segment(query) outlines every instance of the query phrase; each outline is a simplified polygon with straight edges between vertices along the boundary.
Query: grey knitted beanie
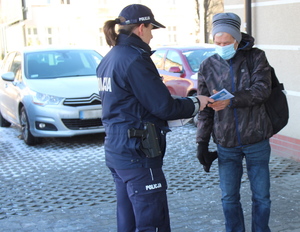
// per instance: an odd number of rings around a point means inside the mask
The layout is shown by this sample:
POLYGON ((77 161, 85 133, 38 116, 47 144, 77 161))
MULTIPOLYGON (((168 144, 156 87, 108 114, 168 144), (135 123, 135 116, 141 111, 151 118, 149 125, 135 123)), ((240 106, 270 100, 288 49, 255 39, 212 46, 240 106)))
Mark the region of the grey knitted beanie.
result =
POLYGON ((242 37, 241 34, 240 30, 241 20, 239 16, 233 13, 219 13, 213 16, 213 18, 212 27, 213 25, 212 34, 214 39, 215 34, 219 33, 220 32, 224 32, 228 33, 234 37, 238 43, 240 42, 242 37))

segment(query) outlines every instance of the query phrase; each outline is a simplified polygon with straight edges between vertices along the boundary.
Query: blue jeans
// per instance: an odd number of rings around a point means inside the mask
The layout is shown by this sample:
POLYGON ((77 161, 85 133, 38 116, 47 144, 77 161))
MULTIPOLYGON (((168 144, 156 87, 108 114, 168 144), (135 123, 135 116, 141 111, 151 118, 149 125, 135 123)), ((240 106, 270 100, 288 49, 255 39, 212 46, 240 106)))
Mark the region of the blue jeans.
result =
POLYGON ((265 140, 258 143, 238 148, 226 148, 218 145, 218 159, 220 182, 220 186, 222 193, 222 203, 226 226, 226 232, 244 232, 245 230, 244 217, 241 203, 240 202, 240 193, 241 179, 243 172, 243 159, 245 156, 248 177, 250 182, 250 186, 252 193, 252 232, 269 232, 270 230, 268 225, 269 221, 271 201, 270 200, 270 185, 269 162, 271 149, 270 148, 269 140, 265 140))
POLYGON ((167 189, 167 184, 162 168, 142 168, 119 170, 111 168, 110 169, 116 185, 117 201, 117 220, 118 232, 171 232, 166 191, 167 189))

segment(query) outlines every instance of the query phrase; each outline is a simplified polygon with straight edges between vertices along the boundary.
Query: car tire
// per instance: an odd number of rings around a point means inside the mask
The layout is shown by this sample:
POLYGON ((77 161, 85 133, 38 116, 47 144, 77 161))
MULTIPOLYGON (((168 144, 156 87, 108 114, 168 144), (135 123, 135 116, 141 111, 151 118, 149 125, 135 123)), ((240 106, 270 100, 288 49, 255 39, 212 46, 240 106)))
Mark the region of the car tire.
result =
POLYGON ((20 116, 20 123, 21 127, 22 137, 24 141, 27 145, 33 146, 41 142, 41 138, 38 138, 32 135, 30 131, 30 126, 27 114, 25 108, 26 107, 22 107, 21 109, 20 116))
POLYGON ((12 124, 5 119, 3 117, 0 111, 0 126, 3 127, 10 127, 11 125, 12 124))

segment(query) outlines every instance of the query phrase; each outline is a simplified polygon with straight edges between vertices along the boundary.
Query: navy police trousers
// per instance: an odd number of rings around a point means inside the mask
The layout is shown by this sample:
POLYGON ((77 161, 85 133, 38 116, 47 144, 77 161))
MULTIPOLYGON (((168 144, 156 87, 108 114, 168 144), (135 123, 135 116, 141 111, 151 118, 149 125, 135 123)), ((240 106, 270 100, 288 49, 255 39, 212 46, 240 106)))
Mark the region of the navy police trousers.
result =
POLYGON ((168 206, 166 193, 167 185, 165 177, 162 168, 143 168, 120 170, 110 168, 116 185, 117 201, 117 218, 118 232, 171 232, 170 225, 168 206))

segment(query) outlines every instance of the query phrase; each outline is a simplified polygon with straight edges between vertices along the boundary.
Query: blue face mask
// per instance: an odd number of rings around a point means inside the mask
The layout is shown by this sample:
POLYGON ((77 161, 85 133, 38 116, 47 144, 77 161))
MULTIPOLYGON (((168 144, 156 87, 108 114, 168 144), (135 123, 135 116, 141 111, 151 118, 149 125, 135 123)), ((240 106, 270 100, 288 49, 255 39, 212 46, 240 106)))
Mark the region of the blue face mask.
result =
POLYGON ((234 55, 235 55, 236 51, 234 47, 234 43, 226 46, 218 46, 217 44, 215 50, 217 54, 218 54, 225 60, 231 59, 234 55))

